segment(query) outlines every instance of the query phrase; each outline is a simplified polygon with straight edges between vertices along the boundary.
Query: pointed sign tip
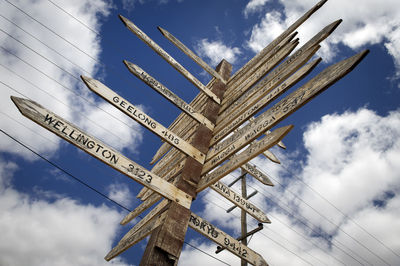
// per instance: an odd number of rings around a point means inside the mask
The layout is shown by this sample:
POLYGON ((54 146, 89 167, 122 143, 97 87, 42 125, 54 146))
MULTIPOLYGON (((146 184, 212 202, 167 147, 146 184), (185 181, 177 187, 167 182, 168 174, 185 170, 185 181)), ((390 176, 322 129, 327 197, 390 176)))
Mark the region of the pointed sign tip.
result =
POLYGON ((14 96, 10 96, 10 98, 16 106, 21 113, 23 114, 23 110, 21 109, 22 107, 22 103, 24 99, 19 97, 14 96))
POLYGON ((103 258, 107 261, 109 261, 113 258, 110 256, 111 250, 110 253, 109 253, 103 258))
POLYGON ((164 37, 166 34, 166 30, 165 30, 159 26, 157 26, 157 28, 161 33, 164 37))
POLYGON ((129 20, 120 14, 118 16, 125 26, 127 26, 127 22, 129 20))
POLYGON ((321 0, 318 4, 317 2, 317 6, 320 7, 325 4, 328 0, 321 0))

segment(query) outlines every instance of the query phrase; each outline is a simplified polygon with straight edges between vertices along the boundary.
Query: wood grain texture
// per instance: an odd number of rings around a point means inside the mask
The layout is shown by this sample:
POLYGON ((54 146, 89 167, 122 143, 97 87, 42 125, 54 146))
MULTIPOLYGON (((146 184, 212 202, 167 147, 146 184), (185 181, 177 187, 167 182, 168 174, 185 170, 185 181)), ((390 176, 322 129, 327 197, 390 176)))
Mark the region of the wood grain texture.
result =
POLYGON ((252 203, 247 200, 245 195, 244 197, 239 193, 230 188, 222 182, 218 181, 213 184, 209 187, 228 200, 230 201, 238 207, 240 208, 260 222, 263 223, 271 223, 266 214, 259 208, 252 203))
POLYGON ((84 82, 88 88, 100 96, 118 109, 143 126, 184 153, 190 156, 201 163, 203 163, 205 158, 205 154, 200 151, 155 120, 146 114, 138 108, 99 81, 89 77, 81 76, 84 82))
POLYGON ((180 41, 173 35, 166 30, 160 27, 157 27, 164 37, 165 37, 178 48, 188 56, 196 63, 211 75, 225 84, 227 83, 227 81, 223 79, 219 73, 217 72, 211 67, 192 51, 180 41))
POLYGON ((275 186, 274 185, 268 176, 263 173, 259 170, 258 171, 257 167, 249 163, 248 163, 241 165, 241 168, 252 176, 259 181, 265 185, 271 186, 275 186))
POLYGON ((109 261, 128 249, 149 235, 154 230, 164 222, 166 218, 166 213, 164 212, 156 217, 156 218, 147 223, 147 224, 138 230, 133 232, 129 231, 117 245, 105 256, 105 260, 109 261))
POLYGON ((217 96, 196 78, 179 63, 142 31, 132 22, 123 16, 119 15, 120 18, 124 25, 151 48, 159 55, 165 60, 180 73, 188 80, 199 89, 214 101, 219 104, 221 103, 221 99, 217 96))
POLYGON ((132 74, 133 74, 145 83, 151 88, 157 92, 188 115, 200 123, 206 126, 211 130, 216 126, 206 118, 193 107, 187 103, 166 87, 151 76, 140 67, 124 59, 124 63, 132 74))
POLYGON ((256 64, 262 57, 273 49, 278 44, 289 35, 293 32, 313 14, 327 2, 327 0, 321 0, 308 11, 297 20, 286 30, 282 33, 280 35, 264 48, 255 56, 250 60, 241 68, 231 76, 231 77, 228 81, 228 86, 233 83, 256 64))
POLYGON ((69 122, 63 119, 36 103, 32 101, 12 96, 11 98, 22 114, 33 121, 62 138, 106 164, 124 174, 139 183, 155 191, 165 197, 180 204, 186 208, 190 208, 192 198, 186 193, 146 169, 113 149, 92 136, 83 131, 69 122))
POLYGON ((190 227, 199 233, 205 236, 209 239, 213 241, 217 244, 225 248, 240 258, 244 259, 248 262, 253 265, 262 266, 268 265, 261 255, 244 245, 239 241, 235 239, 223 231, 219 229, 204 219, 192 212, 190 217, 189 224, 190 227))
POLYGON ((212 160, 205 164, 202 173, 204 175, 199 183, 197 191, 199 192, 203 190, 220 179, 233 171, 257 156, 264 151, 270 148, 274 145, 290 132, 293 126, 286 126, 274 130, 272 133, 267 135, 259 141, 255 141, 248 147, 243 151, 237 155, 232 157, 231 156, 238 151, 243 148, 246 144, 242 145, 232 145, 233 149, 229 150, 224 154, 222 154, 214 160, 212 160), (208 174, 207 173, 223 162, 230 157, 231 157, 229 161, 220 167, 208 174))
POLYGON ((294 92, 287 96, 265 112, 257 117, 253 122, 239 129, 236 133, 214 146, 207 156, 208 161, 221 153, 230 150, 234 146, 236 147, 235 143, 245 142, 247 140, 253 140, 274 126, 297 110, 316 96, 328 88, 352 70, 370 51, 366 50, 354 56, 339 62, 327 68, 313 78, 294 92))

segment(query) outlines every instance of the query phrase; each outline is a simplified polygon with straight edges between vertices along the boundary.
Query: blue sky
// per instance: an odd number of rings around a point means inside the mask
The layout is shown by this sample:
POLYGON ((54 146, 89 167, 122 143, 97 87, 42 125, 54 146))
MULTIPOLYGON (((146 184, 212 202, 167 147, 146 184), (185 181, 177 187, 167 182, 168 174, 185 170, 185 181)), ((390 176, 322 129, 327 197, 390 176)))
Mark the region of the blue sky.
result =
MULTIPOLYGON (((136 197, 141 186, 38 126, 21 115, 9 99, 10 95, 30 98, 82 128, 150 170, 149 162, 161 143, 159 138, 124 115, 88 90, 78 76, 83 74, 100 80, 167 127, 181 111, 131 74, 121 62, 125 59, 138 65, 189 103, 200 92, 125 27, 118 18, 119 13, 131 20, 201 81, 205 84, 212 78, 160 34, 156 27, 160 26, 172 33, 214 68, 223 57, 233 65, 234 72, 318 1, 311 0, 194 1, 184 0, 132 0, 116 1, 88 0, 82 1, 30 0, 0 1, 1 82, 0 128, 72 174, 131 210, 141 203, 136 197)), ((400 7, 396 0, 379 1, 369 0, 360 1, 330 0, 299 29, 300 46, 324 27, 341 17, 344 21, 324 43, 318 54, 324 60, 305 80, 309 79, 328 66, 365 49, 371 49, 370 53, 354 71, 278 125, 292 124, 296 126, 283 141, 288 149, 271 148, 282 164, 274 164, 261 155, 250 162, 273 178, 276 187, 266 187, 249 177, 249 193, 256 189, 260 191, 251 201, 265 211, 272 222, 251 239, 249 247, 260 253, 270 265, 334 265, 347 264, 398 265, 400 261, 400 214, 400 112, 399 107, 400 85, 400 7)), ((102 259, 132 225, 120 226, 119 221, 128 213, 36 156, 2 133, 0 141, 0 265, 138 265, 146 243, 142 241, 109 264, 102 259)), ((208 190, 202 192, 193 204, 192 210, 233 236, 239 236, 239 211, 227 215, 224 210, 232 205, 215 193, 208 190)), ((179 265, 224 265, 218 261, 185 244, 179 265)), ((213 255, 217 246, 189 228, 186 241, 213 255)), ((240 260, 225 250, 215 257, 231 265, 237 265, 240 260)), ((227 183, 240 173, 236 171, 222 180, 227 183)), ((254 218, 248 218, 250 230, 258 225, 254 218)))

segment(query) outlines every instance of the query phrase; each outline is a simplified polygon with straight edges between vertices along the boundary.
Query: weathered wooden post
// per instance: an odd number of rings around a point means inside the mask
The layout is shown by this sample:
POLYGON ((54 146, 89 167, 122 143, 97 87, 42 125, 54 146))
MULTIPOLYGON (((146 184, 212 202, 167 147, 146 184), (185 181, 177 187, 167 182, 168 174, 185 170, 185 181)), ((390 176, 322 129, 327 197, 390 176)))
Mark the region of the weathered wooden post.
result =
MULTIPOLYGON (((157 228, 152 234, 148 243, 146 249, 142 258, 141 265, 174 265, 178 260, 182 247, 191 214, 189 210, 182 207, 177 204, 173 203, 166 212, 167 214, 165 223, 157 228)), ((195 160, 188 158, 183 167, 177 186, 179 188, 195 198, 196 194, 197 185, 201 177, 201 173, 203 165, 195 160)), ((193 146, 205 154, 208 152, 208 148, 212 135, 212 131, 204 125, 199 125, 192 141, 193 146)), ((212 100, 208 99, 205 104, 203 115, 210 121, 215 124, 218 112, 220 106, 212 100)), ((221 75, 223 79, 227 80, 231 72, 231 65, 224 60, 216 67, 216 72, 221 75)), ((211 90, 218 98, 222 98, 226 85, 217 80, 212 86, 211 90)))

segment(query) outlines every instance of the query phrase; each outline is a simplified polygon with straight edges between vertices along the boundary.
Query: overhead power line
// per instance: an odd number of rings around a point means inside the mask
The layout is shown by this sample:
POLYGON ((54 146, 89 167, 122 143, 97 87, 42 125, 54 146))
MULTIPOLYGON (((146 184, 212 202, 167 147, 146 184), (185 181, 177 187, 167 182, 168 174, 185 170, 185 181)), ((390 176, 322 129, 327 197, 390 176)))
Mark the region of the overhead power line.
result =
POLYGON ((126 126, 134 130, 134 132, 138 130, 129 125, 128 124, 112 114, 105 110, 99 106, 94 102, 86 98, 77 92, 63 84, 58 81, 50 76, 48 74, 37 68, 14 53, 10 51, 6 48, 0 45, 0 49, 1 48, 6 52, 14 56, 29 66, 33 68, 43 75, 50 79, 80 98, 94 107, 107 114, 113 118, 117 120, 126 126))
POLYGON ((374 239, 393 254, 400 258, 400 255, 398 254, 375 236, 355 221, 350 217, 343 212, 335 205, 320 193, 316 190, 313 188, 306 182, 301 178, 297 176, 294 172, 289 170, 285 165, 281 165, 286 171, 309 188, 315 194, 326 202, 342 215, 345 218, 350 221, 367 234, 374 239))
MULTIPOLYGON (((28 146, 11 135, 4 130, 0 128, 0 132, 2 133, 11 139, 40 158, 70 177, 81 184, 108 200, 122 209, 128 212, 129 212, 133 211, 123 205, 112 199, 100 191, 96 189, 82 180, 49 159, 48 159, 28 146)), ((184 243, 195 249, 212 258, 226 265, 230 265, 222 260, 217 258, 216 257, 197 247, 196 247, 185 241, 184 242, 184 243)), ((143 219, 144 218, 139 215, 139 217, 143 219)))
MULTIPOLYGON (((365 249, 370 253, 379 259, 383 262, 388 265, 390 265, 387 261, 367 247, 362 243, 358 240, 345 231, 339 226, 337 225, 320 212, 313 207, 312 206, 297 195, 288 189, 284 190, 288 192, 292 195, 298 199, 310 208, 316 213, 323 218, 328 222, 336 227, 340 231, 350 238, 365 249)), ((271 177, 271 179, 272 179, 281 186, 283 187, 283 186, 278 180, 271 177)), ((260 166, 257 166, 258 169, 265 174, 266 174, 262 169, 260 166)), ((362 256, 359 257, 363 258, 362 256)))
POLYGON ((93 56, 86 52, 70 41, 59 34, 55 31, 50 28, 43 23, 38 20, 29 14, 21 8, 11 2, 7 0, 3 0, 17 9, 28 17, 30 18, 60 38, 72 46, 76 49, 84 54, 90 58, 94 61, 100 64, 103 64, 99 61, 93 56))
POLYGON ((70 63, 76 67, 80 69, 87 74, 91 75, 90 74, 90 71, 87 70, 83 68, 77 64, 72 61, 71 59, 67 58, 64 54, 59 52, 55 49, 51 47, 46 43, 41 40, 34 35, 32 34, 28 31, 24 29, 11 20, 4 16, 0 14, 0 18, 1 17, 25 33, 55 53, 66 60, 70 63))

